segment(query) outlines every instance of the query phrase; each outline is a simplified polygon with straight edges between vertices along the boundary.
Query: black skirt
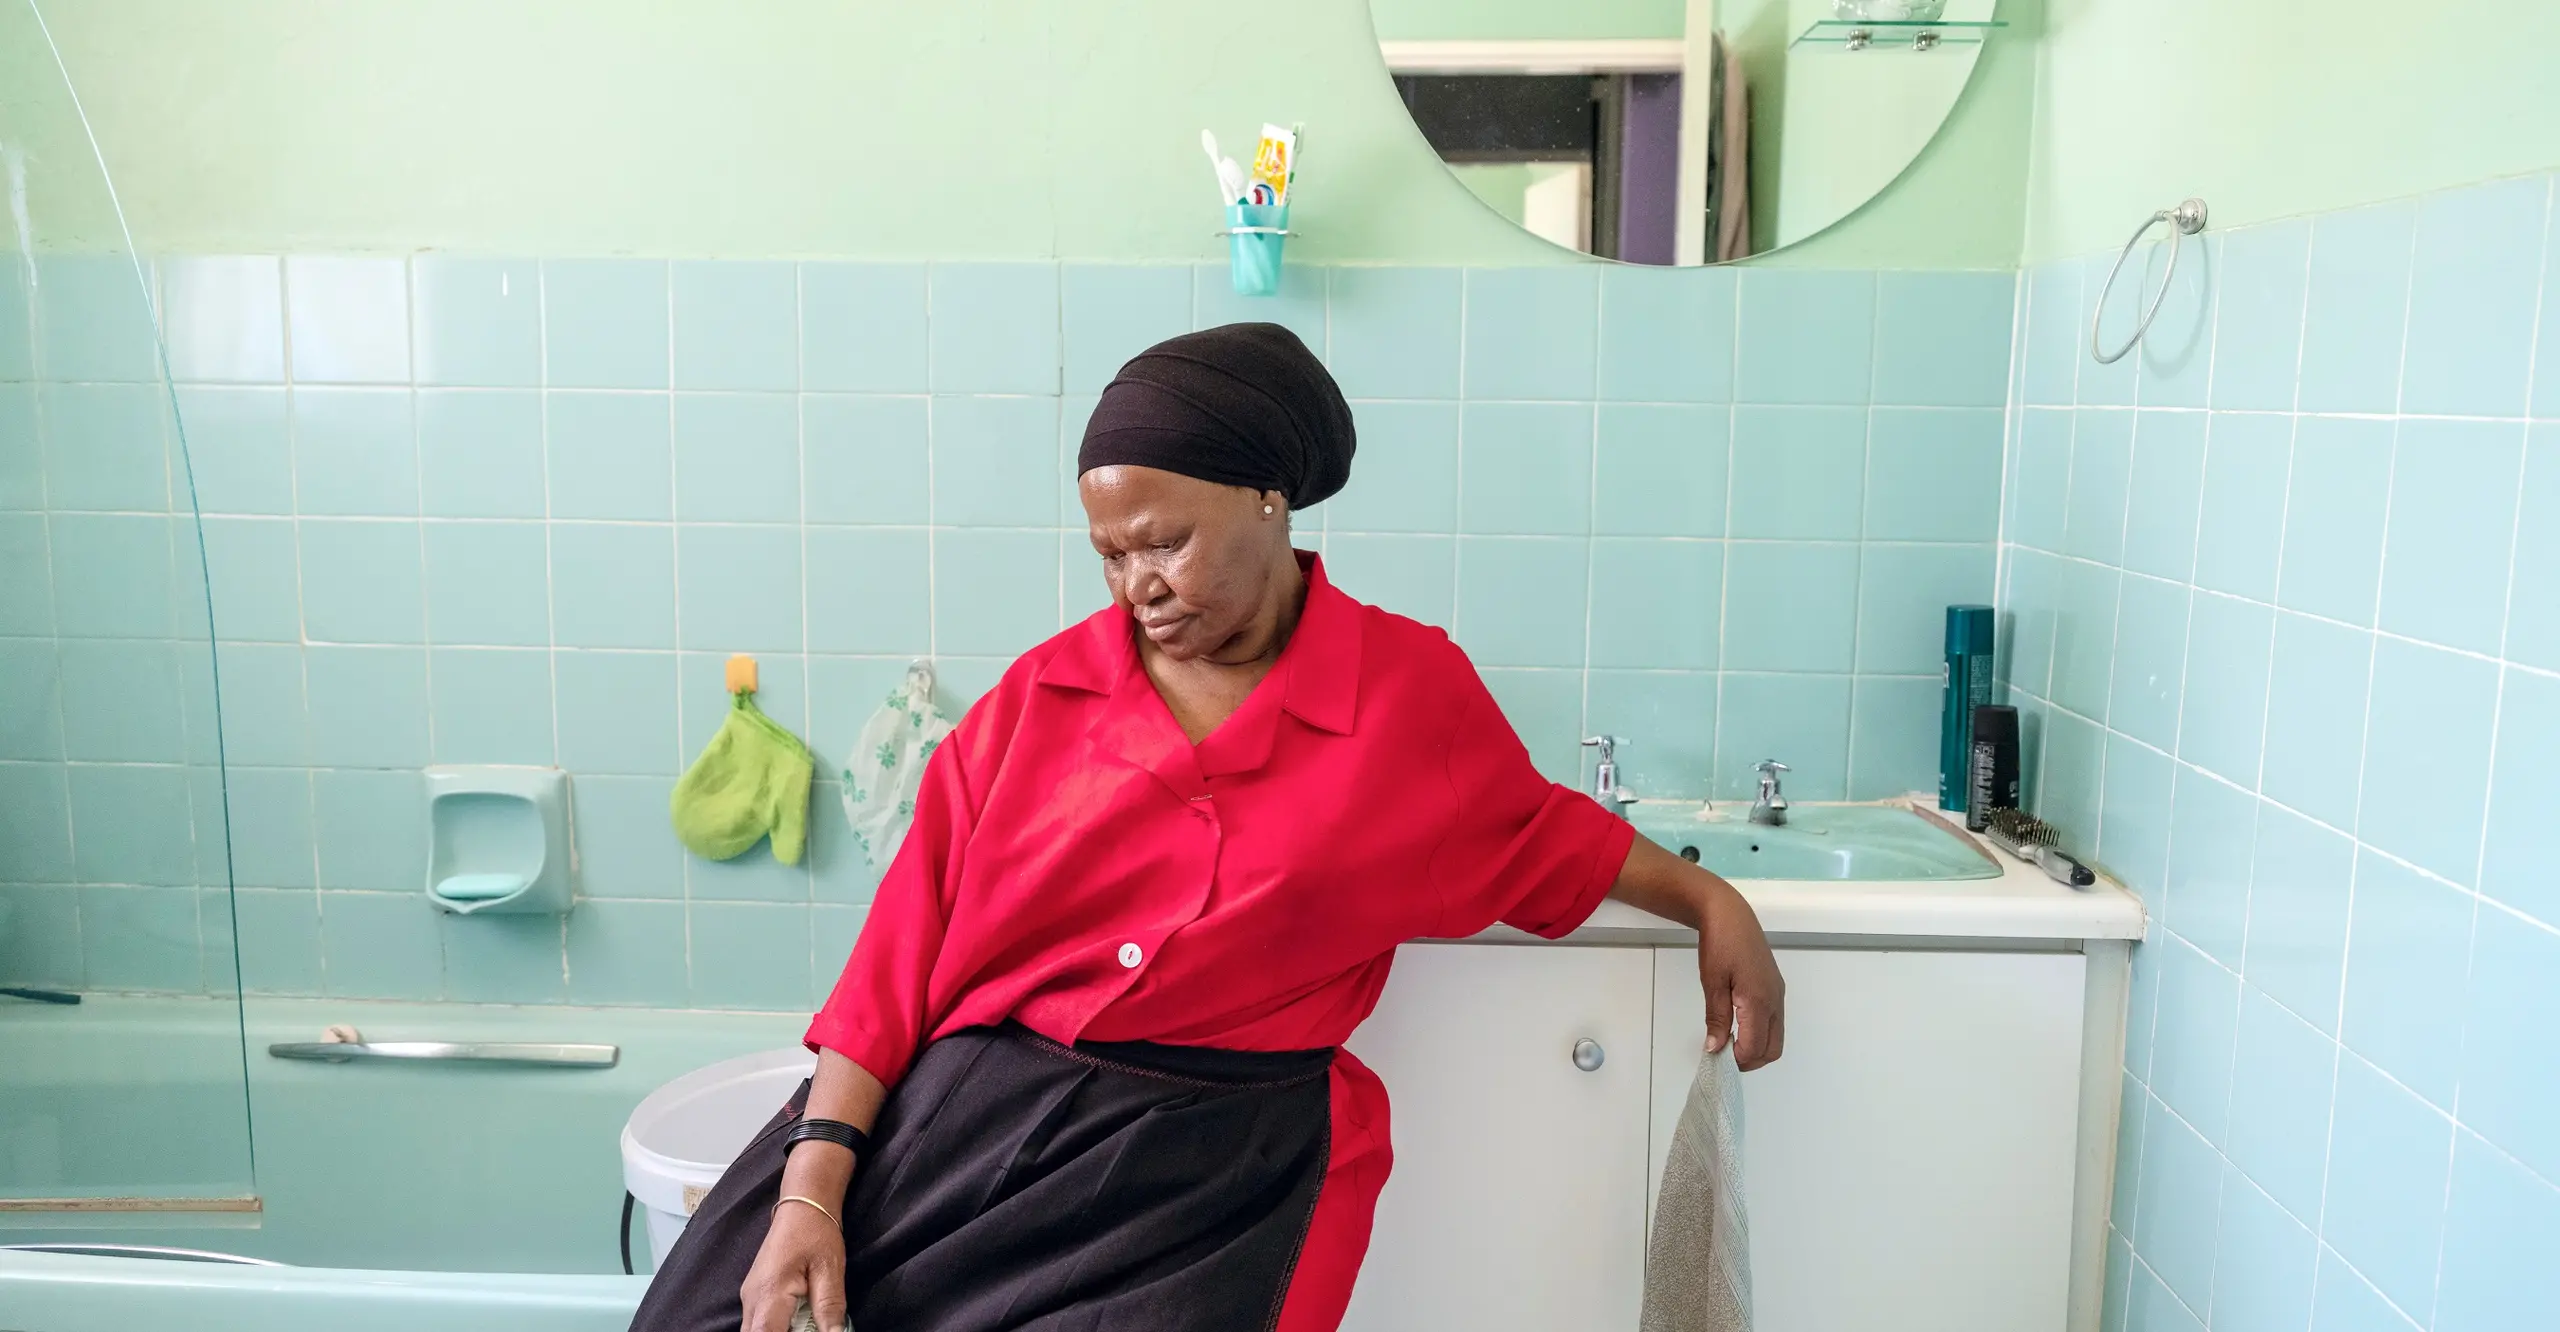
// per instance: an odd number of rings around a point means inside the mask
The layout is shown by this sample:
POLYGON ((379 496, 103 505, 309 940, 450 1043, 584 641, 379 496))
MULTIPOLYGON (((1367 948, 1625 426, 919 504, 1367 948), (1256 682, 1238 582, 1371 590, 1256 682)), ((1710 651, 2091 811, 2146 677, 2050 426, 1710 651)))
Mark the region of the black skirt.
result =
MULTIPOLYGON (((1328 1155, 1330 1050, 1263 1054, 1134 1043, 1061 1045, 1011 1024, 958 1033, 929 1045, 886 1103, 844 1205, 849 1319, 855 1332, 1230 1332, 1274 1327, 1317 1201, 1328 1155)), ((737 1332, 743 1320, 738 1292, 765 1237, 783 1176, 783 1132, 800 1114, 806 1083, 703 1199, 639 1305, 632 1332, 737 1332)))

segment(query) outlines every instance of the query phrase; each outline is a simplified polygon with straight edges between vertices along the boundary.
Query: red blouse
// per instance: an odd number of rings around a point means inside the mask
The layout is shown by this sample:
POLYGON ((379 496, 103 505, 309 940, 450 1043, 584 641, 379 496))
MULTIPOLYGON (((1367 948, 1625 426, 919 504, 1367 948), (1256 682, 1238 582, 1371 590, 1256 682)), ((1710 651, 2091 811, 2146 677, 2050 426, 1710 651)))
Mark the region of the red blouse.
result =
MULTIPOLYGON (((929 760, 911 829, 883 879, 846 969, 806 1035, 894 1085, 928 1041, 1010 1017, 1055 1040, 1138 1040, 1242 1050, 1293 1050, 1340 1045, 1373 1009, 1399 944, 1420 937, 1465 937, 1498 921, 1553 938, 1581 924, 1612 886, 1632 843, 1632 828, 1586 797, 1544 780, 1464 655, 1441 631, 1355 601, 1328 583, 1319 560, 1301 553, 1309 584, 1300 622, 1268 675, 1214 733, 1193 746, 1142 669, 1127 613, 1108 607, 1023 655, 929 760)), ((1334 1329, 1349 1299, 1391 1158, 1385 1088, 1347 1051, 1334 1062, 1329 1169, 1280 1325, 1284 1332, 1334 1329)))

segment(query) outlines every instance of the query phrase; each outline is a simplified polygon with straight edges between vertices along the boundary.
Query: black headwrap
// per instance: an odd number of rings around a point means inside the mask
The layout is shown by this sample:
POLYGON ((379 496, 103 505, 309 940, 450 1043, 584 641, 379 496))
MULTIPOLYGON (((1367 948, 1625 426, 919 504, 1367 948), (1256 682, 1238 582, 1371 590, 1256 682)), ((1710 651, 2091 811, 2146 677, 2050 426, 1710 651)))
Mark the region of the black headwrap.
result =
POLYGON ((1273 323, 1240 323, 1184 334, 1158 344, 1129 361, 1103 392, 1084 432, 1078 459, 1078 474, 1106 465, 1142 465, 1218 483, 1282 492, 1293 509, 1309 507, 1338 492, 1347 481, 1356 439, 1351 412, 1332 376, 1292 332, 1273 323))

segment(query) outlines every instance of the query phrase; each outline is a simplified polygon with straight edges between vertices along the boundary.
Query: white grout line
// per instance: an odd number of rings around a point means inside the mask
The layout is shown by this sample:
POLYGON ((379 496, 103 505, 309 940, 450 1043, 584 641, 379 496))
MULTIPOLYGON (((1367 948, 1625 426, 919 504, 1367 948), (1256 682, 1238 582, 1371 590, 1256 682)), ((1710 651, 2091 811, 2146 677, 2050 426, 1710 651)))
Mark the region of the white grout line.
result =
MULTIPOLYGON (((2198 593, 2192 585, 2201 548, 2203 479, 2210 431, 2199 432, 2194 524, 2187 564, 2187 614, 2178 670, 2179 696, 2170 732, 2170 746, 2183 750, 2185 709, 2189 699, 2194 655, 2194 614, 2198 593)), ((2172 886, 2177 874, 2176 809, 2184 765, 2172 759, 2160 863, 2163 931, 2177 938, 2167 921, 2175 895, 2172 886)), ((2219 355, 2219 263, 2202 267, 2198 285, 2205 312, 2205 383, 2200 397, 2209 404, 2219 355)), ((2230 1024, 2232 1054, 2227 1058, 2223 1074, 2219 1114, 2223 1130, 2220 1143, 2213 1134, 2200 1135, 2219 1156, 2229 1139, 2229 1113, 2236 1060, 2239 1017, 2245 989, 2234 976, 2230 1024)), ((2219 1180, 2211 1263, 2208 1270, 2206 1307, 2201 1318, 2210 1328, 2212 1297, 2220 1272, 2222 1193, 2228 1182, 2219 1180)), ((2126 539, 2130 542, 2132 509, 2138 492, 2135 485, 2145 445, 2145 433, 2137 416, 2132 460, 2128 465, 2126 539)), ((2160 1003, 2154 1002, 2152 1042, 2146 1057, 2155 1069, 2158 1055, 2160 1003)), ((2180 940, 2209 962, 2211 953, 2180 940)), ((2254 875, 2254 837, 2247 872, 2254 875)), ((2271 644, 2273 623, 2270 617, 2269 631, 2271 644)))
POLYGON ((1744 298, 1742 277, 1737 271, 1730 285, 1732 310, 1728 326, 1726 368, 1728 387, 1723 438, 1722 509, 1715 540, 1719 543, 1718 598, 1714 651, 1714 712, 1708 746, 1708 770, 1704 784, 1709 803, 1721 794, 1718 784, 1730 716, 1726 687, 1730 680, 1728 638, 1730 597, 1732 588, 1734 484, 1741 373, 1742 322, 1744 298))
MULTIPOLYGON (((40 445, 34 474, 42 507, 33 517, 42 545, 45 570, 43 582, 47 633, 39 640, 47 643, 54 671, 51 686, 54 729, 65 757, 62 774, 53 786, 61 795, 66 879, 78 880, 78 831, 69 781, 70 717, 60 626, 59 560, 56 551, 52 469, 42 466, 40 445)), ((26 309, 25 325, 31 376, 28 395, 39 441, 52 438, 52 396, 42 391, 42 373, 46 363, 42 296, 32 249, 22 250, 22 288, 26 309)), ((79 889, 69 887, 73 950, 65 973, 85 985, 87 945, 83 913, 79 909, 79 889)), ((21 244, 32 244, 22 230, 21 244)))
POLYGON ((302 445, 299 406, 301 390, 295 371, 291 262, 279 255, 278 267, 287 475, 292 513, 297 639, 295 646, 296 687, 299 699, 300 753, 305 766, 302 782, 308 807, 312 868, 312 907, 318 951, 314 969, 315 992, 325 995, 333 993, 328 973, 326 874, 320 852, 322 822, 318 806, 319 768, 310 725, 309 617, 302 540, 303 517, 300 487, 302 445))
POLYGON ((1594 357, 1592 399, 1587 408, 1585 495, 1582 544, 1585 579, 1583 594, 1582 653, 1579 681, 1575 756, 1578 788, 1588 790, 1596 779, 1596 765, 1585 768, 1580 739, 1601 733, 1592 716, 1592 633, 1595 620, 1598 582, 1598 509, 1600 437, 1599 358, 1606 321, 1605 284, 1595 276, 1591 283, 1594 357))
MULTIPOLYGON (((1850 661, 1853 673, 1860 660, 1865 592, 1865 545, 1870 479, 1872 470, 1876 396, 1881 357, 1874 341, 1882 310, 1882 280, 1876 273, 1864 274, 1870 312, 1867 329, 1869 344, 1865 403, 1858 407, 1861 431, 1857 469, 1859 542, 1851 558, 1850 661)), ((1843 728, 1840 767, 1843 794, 1855 800, 1858 720, 1857 689, 1853 679, 1849 692, 1848 713, 1843 728)))
MULTIPOLYGON (((2224 1079, 2223 1118, 2226 1142, 2215 1149, 2227 1159, 2232 1109, 2238 1098, 2240 1037, 2247 1006, 2247 998, 2252 989, 2246 978, 2251 939, 2255 927, 2257 830, 2263 817, 2262 805, 2253 805, 2251 812, 2251 834, 2243 892, 2239 948, 2240 970, 2231 972, 2236 983, 2231 1049, 2224 1079)), ((2271 609, 2268 616, 2266 683, 2262 690, 2260 717, 2260 745, 2249 785, 2244 788, 2204 769, 2181 763, 2177 766, 2229 786, 2256 801, 2263 780, 2266 718, 2272 707, 2274 671, 2274 647, 2278 618, 2271 609)), ((2292 466, 2298 456, 2298 424, 2288 441, 2286 494, 2279 518, 2277 548, 2280 586, 2283 551, 2289 531, 2292 466)), ((2309 269, 2309 238, 2306 233, 2304 264, 2304 311, 2300 319, 2305 326, 2296 339, 2293 381, 2297 398, 2299 393, 2301 348, 2307 334, 2309 269)), ((2334 1105, 2338 1058, 2342 1048, 2333 1038, 2329 1038, 2329 1089, 2325 1100, 2334 1105)), ((2200 564, 2203 522, 2199 511, 2196 546, 2189 563, 2189 576, 2192 581, 2200 564)), ((2220 1260, 2220 1220, 2218 1216, 2215 1255, 2217 1286, 2220 1260)), ((2262 1189, 2260 1194, 2290 1217, 2292 1213, 2262 1189)), ((2236 1171, 2253 1190, 2258 1187, 2245 1170, 2236 1171)), ((2212 401, 2213 371, 2209 371, 2206 398, 2212 401)), ((2180 747, 2184 748, 2183 699, 2179 739, 2180 747)), ((2199 949, 2210 963, 2222 965, 2210 952, 2199 949)), ((2202 477, 2200 473, 2198 503, 2202 507, 2202 477)), ((2206 462, 2210 461, 2210 433, 2208 429, 2206 462)), ((2326 1037, 2315 1024, 2306 1023, 2316 1034, 2326 1037)), ((2215 355, 2218 370, 2218 314, 2215 355)), ((2317 1240, 2316 1224, 2306 1227, 2317 1240)), ((2211 1328, 2210 1300, 2205 1323, 2211 1328)), ((2224 595, 2197 589, 2198 595, 2224 595)), ((2174 856, 2174 818, 2171 850, 2174 856)), ((2323 1188, 2325 1193, 2326 1173, 2324 1165, 2323 1188)), ((2189 645, 2192 652, 2192 620, 2189 645)), ((2280 1011, 2286 1011, 2281 1003, 2275 1003, 2280 1011)), ((2184 771, 2177 780, 2187 780, 2184 771)), ((2311 1279, 2316 1283, 2316 1265, 2311 1279)))
POLYGON ((1453 442, 1453 471, 1449 635, 1454 640, 1459 639, 1463 627, 1464 549, 1454 536, 1466 529, 1466 465, 1468 450, 1465 407, 1468 402, 1470 309, 1475 281, 1472 270, 1461 270, 1458 319, 1458 379, 1453 442))
MULTIPOLYGON (((2350 842, 2356 842, 2354 833, 2314 814, 2302 811, 2274 797, 2254 793, 2240 783, 2138 737, 2110 730, 2105 725, 2050 699, 2038 698, 2038 703, 2059 715, 2071 718, 2140 749, 2190 768, 2198 774, 2253 798, 2265 805, 2293 815, 2305 822, 2350 842)), ((2466 895, 2477 895, 2476 891, 2388 851, 2357 842, 2357 848, 2466 895)))
MULTIPOLYGON (((554 763, 565 770, 569 766, 564 755, 557 622, 557 594, 551 574, 555 563, 552 434, 552 392, 549 350, 549 296, 546 270, 539 262, 531 262, 529 299, 533 302, 536 374, 533 390, 540 429, 539 451, 544 523, 542 542, 546 674, 551 690, 552 751, 554 763)), ((575 781, 565 782, 568 849, 574 874, 572 889, 582 898, 590 895, 583 875, 583 850, 578 843, 578 796, 575 781)), ((570 957, 570 920, 565 913, 558 923, 558 971, 562 998, 574 996, 576 979, 570 957)), ((502 274, 502 295, 506 295, 506 279, 502 274)))
MULTIPOLYGON (((673 387, 675 383, 674 356, 675 344, 674 275, 671 263, 661 262, 656 265, 661 276, 665 314, 664 337, 664 381, 669 389, 666 407, 669 447, 667 457, 670 518, 680 521, 684 516, 678 504, 678 434, 673 387)), ((687 1003, 691 1003, 700 986, 694 941, 695 865, 691 855, 680 856, 679 896, 683 925, 687 1003)), ((682 579, 683 555, 681 530, 670 521, 670 638, 679 654, 684 650, 682 579)), ((685 719, 694 702, 686 694, 682 655, 677 662, 677 718, 679 762, 683 762, 685 719)))
POLYGON ((2507 660, 2493 653, 2453 645, 2280 604, 2226 589, 2187 584, 2176 580, 2039 547, 2013 543, 2014 548, 2060 564, 2080 566, 2118 574, 2122 577, 2178 586, 2192 586, 2197 593, 2243 605, 2265 609, 2280 615, 2373 636, 2385 640, 2535 675, 2560 678, 2560 670, 2507 660))
MULTIPOLYGON (((2362 877, 2365 778, 2370 769, 2372 718, 2380 685, 2376 675, 2381 639, 2378 633, 2369 645, 2365 710, 2360 734, 2355 815, 2357 858, 2351 863, 2346 904, 2347 936, 2340 967, 2338 1007, 2330 1028, 2343 1049, 2346 1044, 2346 1002, 2355 973, 2355 906, 2362 877)), ((2379 589, 2386 584, 2391 553, 2388 535, 2399 462, 2399 433, 2395 428, 2391 467, 2387 476, 2381 530, 2383 536, 2376 576, 2377 595, 2376 620, 2380 622, 2379 589)), ((2416 273, 2414 222, 2401 305, 2401 347, 2397 362, 2401 370, 2394 383, 2395 409, 2405 394, 2405 368, 2408 339, 2407 313, 2416 273)), ((2328 1153, 2335 1153, 2334 1093, 2328 1153)), ((2316 247, 2319 228, 2315 223, 2313 243, 2316 247)), ((2299 405, 2300 385, 2297 377, 2297 409, 2299 405)), ((2322 1219, 2325 1230, 2325 1198, 2322 1219)))

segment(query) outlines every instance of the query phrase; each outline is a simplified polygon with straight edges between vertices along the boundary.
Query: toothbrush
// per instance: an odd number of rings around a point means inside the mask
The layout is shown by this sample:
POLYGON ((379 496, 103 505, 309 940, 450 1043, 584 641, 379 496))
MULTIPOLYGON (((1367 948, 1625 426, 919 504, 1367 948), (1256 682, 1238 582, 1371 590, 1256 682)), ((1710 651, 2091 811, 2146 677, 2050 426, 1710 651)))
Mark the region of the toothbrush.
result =
POLYGON ((1221 208, 1234 202, 1232 198, 1227 196, 1225 188, 1226 173, 1224 163, 1219 153, 1213 132, 1204 128, 1200 134, 1200 145, 1210 161, 1221 193, 1221 208))
POLYGON ((1200 144, 1211 162, 1219 184, 1222 208, 1245 200, 1245 173, 1232 160, 1220 155, 1213 132, 1205 128, 1201 131, 1200 144))

